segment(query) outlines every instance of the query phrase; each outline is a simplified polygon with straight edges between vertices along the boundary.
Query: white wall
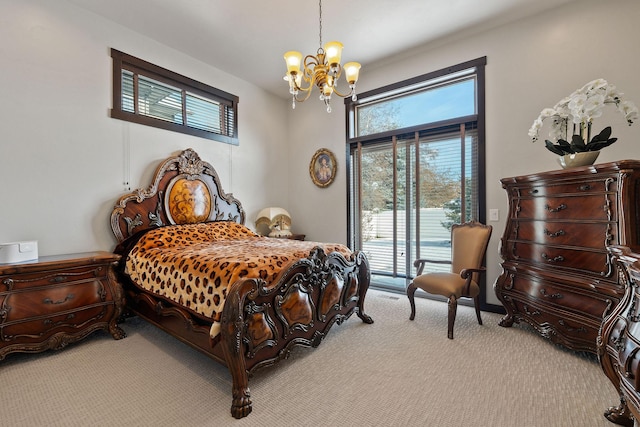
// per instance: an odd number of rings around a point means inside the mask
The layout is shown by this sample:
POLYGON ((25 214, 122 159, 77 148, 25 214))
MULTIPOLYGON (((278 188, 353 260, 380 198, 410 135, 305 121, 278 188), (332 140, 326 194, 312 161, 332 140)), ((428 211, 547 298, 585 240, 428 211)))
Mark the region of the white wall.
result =
MULTIPOLYGON (((487 56, 486 77, 487 207, 500 209, 500 221, 492 223, 494 230, 487 258, 488 284, 492 284, 500 273, 498 244, 504 229, 508 201, 500 183, 500 178, 558 169, 555 155, 546 150, 542 143, 532 144, 526 135, 533 121, 544 107, 549 107, 589 81, 601 77, 616 85, 628 98, 640 106, 640 59, 638 55, 640 3, 636 0, 581 0, 552 11, 478 34, 463 34, 426 46, 377 66, 363 66, 358 90, 362 92, 482 56, 487 56)), ((328 115, 311 99, 290 114, 291 147, 290 172, 291 188, 289 208, 299 232, 307 234, 311 239, 346 241, 346 195, 344 115, 344 105, 336 99, 333 113, 328 115), (310 179, 300 179, 315 149, 325 146, 336 153, 339 169, 337 179, 328 189, 316 189, 310 179)), ((611 125, 619 142, 601 152, 598 163, 625 159, 640 159, 640 122, 629 128, 620 115, 611 110, 596 122, 596 127, 611 125)), ((492 288, 488 285, 487 296, 489 302, 498 303, 492 288)))
POLYGON ((116 201, 124 192, 123 180, 129 175, 132 188, 149 185, 153 170, 162 159, 191 147, 218 170, 224 190, 242 201, 247 214, 247 225, 252 226, 258 210, 269 204, 288 205, 287 169, 273 166, 282 163, 281 153, 287 152, 287 112, 285 103, 250 84, 63 1, 35 0, 24 1, 0 0, 0 87, 0 177, 2 208, 0 212, 0 242, 37 239, 41 255, 97 250, 112 250, 115 243, 109 225, 109 216, 116 201), (111 47, 239 96, 239 147, 113 119, 108 116, 111 105, 111 47), (130 155, 130 171, 124 171, 125 155, 130 155))

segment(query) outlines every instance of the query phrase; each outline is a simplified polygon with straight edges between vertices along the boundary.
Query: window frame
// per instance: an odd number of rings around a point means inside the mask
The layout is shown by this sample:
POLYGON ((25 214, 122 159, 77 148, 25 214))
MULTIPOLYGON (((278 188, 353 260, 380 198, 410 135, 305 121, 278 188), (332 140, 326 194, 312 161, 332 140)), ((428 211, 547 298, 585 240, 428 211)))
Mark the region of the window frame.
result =
MULTIPOLYGON (((409 134, 417 132, 456 126, 460 123, 477 122, 478 145, 483 148, 478 153, 478 162, 485 166, 479 170, 478 182, 483 184, 478 197, 479 206, 478 221, 486 223, 486 166, 485 150, 486 145, 485 134, 485 67, 488 59, 484 56, 458 64, 384 86, 359 94, 358 99, 354 101, 351 97, 345 98, 345 137, 346 141, 345 154, 346 163, 345 167, 348 178, 352 176, 351 151, 353 146, 368 141, 374 141, 393 137, 394 135, 409 134), (473 68, 478 80, 477 89, 477 114, 436 122, 362 136, 355 136, 356 116, 356 107, 365 100, 373 98, 383 97, 387 94, 395 94, 404 90, 408 92, 425 83, 462 72, 473 68)), ((347 197, 347 237, 349 242, 354 242, 355 231, 353 228, 350 210, 353 201, 351 197, 350 179, 347 179, 346 185, 347 197)))
POLYGON ((138 58, 115 49, 110 48, 113 66, 112 105, 109 115, 113 118, 181 133, 213 140, 234 145, 239 145, 238 132, 238 106, 239 98, 234 95, 138 58), (171 122, 137 113, 138 95, 137 74, 177 88, 181 91, 183 119, 183 124, 171 122), (224 133, 218 133, 188 126, 188 122, 184 118, 187 92, 213 102, 218 103, 226 108, 221 109, 221 129, 232 127, 224 133), (122 74, 123 70, 134 73, 134 112, 125 111, 122 107, 122 74), (227 110, 234 116, 229 117, 227 110))
MULTIPOLYGON (((348 178, 346 183, 347 197, 347 240, 353 248, 359 243, 355 240, 361 234, 357 229, 359 219, 352 216, 352 209, 360 209, 353 205, 358 202, 358 195, 352 196, 352 192, 357 189, 352 187, 355 183, 355 174, 361 172, 352 170, 361 166, 357 163, 352 165, 352 153, 359 150, 365 145, 374 144, 412 134, 419 135, 425 133, 439 133, 462 126, 474 125, 477 138, 477 160, 479 167, 477 174, 478 191, 477 189, 478 222, 486 223, 486 186, 485 87, 486 83, 485 74, 486 56, 472 60, 388 85, 360 94, 355 102, 349 98, 345 99, 346 174, 348 178), (476 114, 458 117, 441 121, 428 123, 356 137, 357 115, 356 107, 367 102, 377 102, 381 99, 395 97, 404 93, 410 93, 421 87, 428 87, 434 84, 445 83, 449 78, 464 78, 465 75, 476 75, 476 114), (471 69, 470 73, 464 72, 471 69)), ((482 292, 480 296, 481 309, 495 311, 495 306, 486 302, 486 278, 482 276, 482 292)), ((385 285, 375 286, 372 282, 372 286, 385 289, 385 285)), ((412 272, 407 281, 416 273, 412 272)))

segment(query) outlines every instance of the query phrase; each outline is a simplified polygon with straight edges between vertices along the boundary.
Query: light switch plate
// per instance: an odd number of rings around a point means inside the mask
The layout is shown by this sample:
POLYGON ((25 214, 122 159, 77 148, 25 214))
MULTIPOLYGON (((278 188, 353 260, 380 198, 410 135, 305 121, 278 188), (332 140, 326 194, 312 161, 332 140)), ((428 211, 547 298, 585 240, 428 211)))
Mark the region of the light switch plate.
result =
POLYGON ((490 209, 489 212, 489 217, 490 221, 499 221, 499 209, 490 209))

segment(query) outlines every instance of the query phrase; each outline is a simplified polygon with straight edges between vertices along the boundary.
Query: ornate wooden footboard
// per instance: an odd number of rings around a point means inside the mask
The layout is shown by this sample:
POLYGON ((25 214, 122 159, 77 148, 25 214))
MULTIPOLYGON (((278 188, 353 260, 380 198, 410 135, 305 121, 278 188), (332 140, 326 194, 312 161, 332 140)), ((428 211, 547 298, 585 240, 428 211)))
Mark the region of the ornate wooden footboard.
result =
POLYGON ((248 385, 248 375, 258 368, 270 365, 289 356, 292 346, 299 345, 317 347, 335 322, 340 324, 355 312, 366 323, 373 323, 372 319, 364 313, 364 301, 369 282, 368 264, 364 254, 358 253, 351 263, 338 253, 326 254, 318 247, 309 257, 293 264, 283 271, 276 284, 266 287, 265 282, 259 279, 242 279, 234 284, 226 301, 222 321, 222 345, 227 363, 233 378, 233 392, 232 415, 237 418, 245 416, 252 411, 248 385))
MULTIPOLYGON (((231 413, 236 418, 244 417, 252 411, 248 379, 255 370, 268 366, 288 357, 294 346, 318 347, 334 323, 340 324, 355 312, 366 324, 374 322, 364 311, 364 303, 370 280, 369 266, 364 254, 356 251, 350 260, 336 252, 327 254, 318 246, 305 258, 286 266, 272 282, 268 283, 260 279, 241 279, 231 285, 227 294, 220 322, 220 333, 212 339, 210 334, 212 321, 157 295, 143 291, 132 283, 121 270, 119 277, 125 291, 128 309, 182 341, 205 353, 228 367, 233 380, 231 413)), ((244 213, 239 201, 221 191, 216 171, 191 150, 185 150, 178 156, 167 159, 158 167, 150 188, 137 190, 120 198, 112 213, 111 224, 116 238, 121 242, 139 231, 164 225, 188 222, 198 222, 223 219, 244 223, 244 213), (197 206, 198 218, 187 215, 191 208, 185 209, 185 199, 197 206), (180 210, 175 208, 176 199, 180 204, 180 210)))

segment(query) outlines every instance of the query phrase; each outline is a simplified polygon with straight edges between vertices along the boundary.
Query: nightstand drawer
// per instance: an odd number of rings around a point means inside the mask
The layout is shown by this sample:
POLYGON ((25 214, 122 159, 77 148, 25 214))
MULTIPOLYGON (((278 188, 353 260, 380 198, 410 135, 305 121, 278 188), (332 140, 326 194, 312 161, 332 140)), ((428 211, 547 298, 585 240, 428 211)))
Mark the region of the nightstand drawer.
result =
POLYGON ((22 343, 33 342, 38 342, 56 333, 61 332, 71 334, 81 332, 83 328, 92 325, 104 329, 114 313, 115 308, 112 303, 108 304, 105 303, 97 306, 87 307, 70 311, 66 311, 50 316, 36 316, 28 319, 6 323, 0 330, 0 340, 5 343, 10 344, 15 341, 22 343))
POLYGON ((57 269, 42 272, 38 272, 19 274, 12 274, 1 277, 0 284, 0 295, 11 292, 42 287, 48 287, 66 283, 83 282, 106 278, 109 264, 73 268, 57 269))
POLYGON ((0 296, 0 304, 7 309, 6 322, 33 317, 35 312, 39 316, 44 316, 60 312, 72 310, 81 307, 103 302, 107 299, 108 291, 98 279, 89 279, 66 285, 55 285, 47 287, 38 287, 33 290, 25 290, 17 291, 9 295, 0 296))

